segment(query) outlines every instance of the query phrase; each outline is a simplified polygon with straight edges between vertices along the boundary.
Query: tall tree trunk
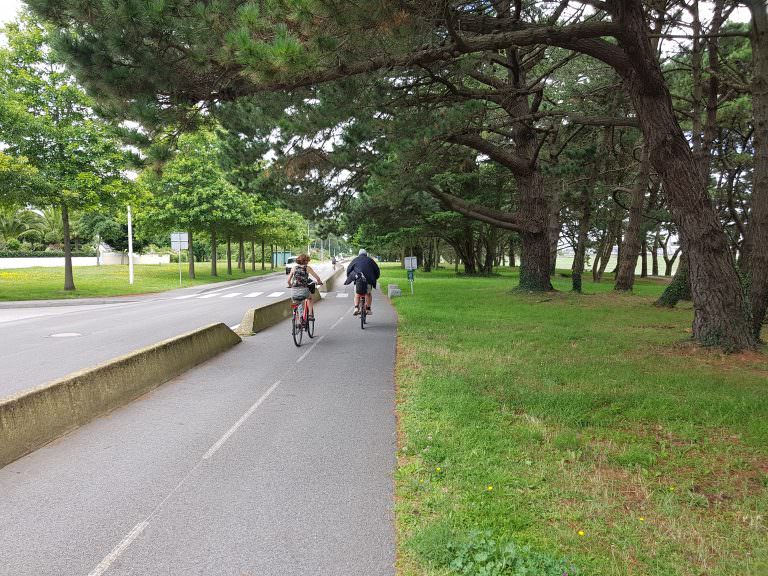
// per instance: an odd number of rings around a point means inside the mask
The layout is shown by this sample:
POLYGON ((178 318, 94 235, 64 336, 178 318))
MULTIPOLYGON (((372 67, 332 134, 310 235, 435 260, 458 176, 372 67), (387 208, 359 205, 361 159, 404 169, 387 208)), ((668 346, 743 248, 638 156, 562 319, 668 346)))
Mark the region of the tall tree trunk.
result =
POLYGON ((252 271, 256 271, 256 259, 255 244, 255 240, 251 239, 250 243, 251 247, 251 269, 252 271))
POLYGON ((548 233, 550 246, 549 250, 550 254, 550 263, 549 270, 550 276, 554 275, 556 271, 557 251, 561 229, 560 216, 560 196, 553 185, 549 201, 548 228, 548 233))
POLYGON ((265 241, 262 237, 261 244, 261 269, 265 271, 265 241))
POLYGON ((745 2, 750 9, 752 21, 751 35, 753 68, 752 96, 754 135, 754 149, 753 190, 743 257, 750 275, 750 288, 749 293, 752 316, 752 329, 754 337, 759 339, 762 326, 765 320, 768 306, 768 16, 764 2, 760 0, 750 0, 745 2))
POLYGON ((227 274, 232 276, 232 261, 231 240, 231 236, 228 232, 226 240, 226 248, 227 270, 227 274))
POLYGON ((580 196, 580 201, 581 215, 578 226, 576 249, 572 266, 572 291, 582 293, 582 279, 585 263, 586 247, 589 230, 591 226, 591 208, 592 200, 591 195, 592 191, 589 181, 582 189, 580 196))
POLYGON ((61 211, 63 230, 64 251, 65 265, 65 270, 64 291, 72 291, 76 289, 74 284, 72 260, 71 239, 70 225, 68 208, 66 204, 61 204, 61 211))
POLYGON ((509 243, 509 263, 512 268, 516 267, 516 262, 515 245, 514 238, 511 237, 509 243))
POLYGON ((641 248, 641 278, 646 278, 648 275, 648 251, 647 238, 643 238, 641 248))
POLYGON ((621 218, 618 214, 618 206, 611 213, 607 229, 597 252, 593 266, 592 273, 594 282, 600 282, 607 267, 615 244, 616 237, 620 235, 622 224, 621 218))
POLYGON ((688 143, 675 117, 671 98, 655 53, 649 40, 642 3, 638 0, 618 0, 613 3, 622 32, 618 39, 632 65, 624 71, 624 86, 633 103, 650 155, 651 163, 663 180, 668 204, 680 232, 683 248, 687 255, 694 307, 693 338, 704 345, 717 345, 731 351, 754 347, 756 343, 741 285, 724 231, 715 213, 688 143))
POLYGON ((270 253, 271 257, 270 268, 272 270, 274 270, 275 266, 275 248, 273 244, 271 244, 270 247, 270 253))
POLYGON ((214 278, 218 276, 217 269, 217 250, 218 248, 217 243, 217 239, 216 230, 212 228, 211 233, 211 274, 214 278))
POLYGON ((246 256, 244 239, 242 235, 239 238, 239 266, 240 270, 244 273, 246 272, 246 256))
POLYGON ((623 243, 620 249, 619 260, 614 289, 620 291, 630 291, 633 287, 637 262, 643 243, 642 239, 643 233, 643 209, 650 173, 650 167, 648 158, 647 147, 643 146, 641 157, 640 171, 636 185, 632 189, 632 198, 629 213, 629 220, 623 243))
POLYGON ((582 293, 582 278, 585 266, 587 241, 592 222, 592 196, 594 188, 597 184, 603 160, 604 152, 610 141, 611 128, 604 128, 601 139, 597 141, 595 149, 596 153, 591 166, 588 180, 581 190, 579 201, 580 215, 574 259, 572 266, 572 291, 582 293))
POLYGON ((520 232, 521 250, 520 279, 519 287, 523 290, 540 292, 553 290, 550 278, 551 264, 551 242, 548 225, 550 214, 548 203, 543 187, 544 182, 542 174, 536 171, 528 177, 517 177, 518 190, 524 191, 520 199, 521 212, 526 214, 532 222, 538 223, 541 228, 538 232, 520 232))
POLYGON ((679 301, 684 300, 688 301, 691 300, 691 293, 687 259, 684 254, 681 254, 679 266, 673 279, 655 303, 656 306, 667 307, 674 307, 679 301))
MULTIPOLYGON (((193 231, 189 229, 188 234, 188 274, 190 279, 196 279, 195 270, 193 236, 193 231)), ((181 256, 181 250, 179 253, 179 259, 181 256)))
POLYGON ((659 245, 658 232, 654 234, 654 239, 652 253, 652 276, 659 276, 659 270, 658 253, 659 245))

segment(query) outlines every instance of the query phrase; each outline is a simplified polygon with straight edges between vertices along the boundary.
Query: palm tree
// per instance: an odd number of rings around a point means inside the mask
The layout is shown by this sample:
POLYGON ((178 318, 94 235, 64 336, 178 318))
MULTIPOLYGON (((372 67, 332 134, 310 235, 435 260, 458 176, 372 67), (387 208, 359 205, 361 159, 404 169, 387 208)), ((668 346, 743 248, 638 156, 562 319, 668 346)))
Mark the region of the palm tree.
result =
POLYGON ((42 225, 43 219, 40 214, 28 209, 15 206, 0 206, 0 238, 6 242, 13 239, 20 240, 39 238, 42 233, 42 225))
POLYGON ((64 233, 61 209, 55 206, 43 208, 41 216, 41 231, 42 239, 46 244, 59 246, 60 248, 63 243, 64 233))

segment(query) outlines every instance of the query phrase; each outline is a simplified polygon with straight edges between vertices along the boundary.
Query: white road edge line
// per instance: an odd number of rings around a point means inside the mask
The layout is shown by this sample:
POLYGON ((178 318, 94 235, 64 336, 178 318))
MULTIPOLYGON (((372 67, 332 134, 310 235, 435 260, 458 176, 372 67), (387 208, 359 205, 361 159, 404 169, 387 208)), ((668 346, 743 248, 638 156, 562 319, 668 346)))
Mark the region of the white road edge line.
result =
POLYGON ((143 521, 135 526, 131 531, 89 574, 88 576, 100 576, 106 572, 114 562, 130 545, 144 530, 148 525, 148 521, 143 521))
POLYGON ((344 318, 344 316, 342 316, 337 319, 337 321, 331 326, 330 330, 333 330, 344 318))
POLYGON ((206 452, 202 458, 204 460, 211 458, 219 449, 234 433, 267 398, 279 385, 282 381, 278 380, 271 386, 221 438, 206 452))
POLYGON ((302 362, 311 351, 321 342, 324 337, 325 336, 322 336, 316 340, 309 349, 296 360, 296 364, 302 362))

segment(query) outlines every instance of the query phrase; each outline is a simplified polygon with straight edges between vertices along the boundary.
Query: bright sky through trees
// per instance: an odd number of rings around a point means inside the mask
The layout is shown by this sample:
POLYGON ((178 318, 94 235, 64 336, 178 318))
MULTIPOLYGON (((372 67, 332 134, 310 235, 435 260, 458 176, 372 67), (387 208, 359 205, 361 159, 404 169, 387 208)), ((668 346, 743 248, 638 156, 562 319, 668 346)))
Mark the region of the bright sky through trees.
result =
POLYGON ((18 12, 22 6, 21 0, 3 0, 0 3, 0 24, 3 24, 14 19, 18 12))

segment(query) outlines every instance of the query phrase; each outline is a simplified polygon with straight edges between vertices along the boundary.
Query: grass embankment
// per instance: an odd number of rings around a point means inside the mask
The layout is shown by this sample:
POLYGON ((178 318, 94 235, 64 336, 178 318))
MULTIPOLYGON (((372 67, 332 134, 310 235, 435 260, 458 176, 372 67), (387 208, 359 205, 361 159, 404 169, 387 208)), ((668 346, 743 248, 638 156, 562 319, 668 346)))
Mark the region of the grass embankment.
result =
MULTIPOLYGON (((134 269, 134 285, 128 285, 128 266, 75 267, 74 271, 75 291, 63 291, 64 271, 62 267, 50 268, 39 267, 22 269, 0 270, 0 301, 62 299, 85 297, 102 297, 157 292, 179 288, 178 264, 169 264, 165 265, 136 265, 134 269)), ((182 288, 209 283, 240 279, 272 272, 268 267, 265 271, 257 270, 253 272, 249 268, 245 274, 233 268, 233 275, 226 274, 226 263, 219 262, 219 277, 211 277, 209 263, 202 263, 196 267, 196 280, 190 280, 187 275, 186 264, 182 270, 182 288)))
MULTIPOLYGON (((511 292, 517 274, 507 271, 499 278, 468 278, 443 271, 417 274, 415 297, 407 294, 395 301, 400 318, 397 376, 400 438, 396 479, 400 575, 474 574, 586 575, 767 575, 768 567, 768 357, 755 353, 730 356, 695 348, 686 341, 692 314, 690 303, 674 310, 655 309, 650 303, 664 286, 640 281, 634 295, 613 294, 611 283, 586 285, 583 297, 568 293, 569 279, 557 280, 558 294, 532 295, 511 292)), ((384 268, 382 284, 396 282, 407 289, 404 270, 384 268)))

